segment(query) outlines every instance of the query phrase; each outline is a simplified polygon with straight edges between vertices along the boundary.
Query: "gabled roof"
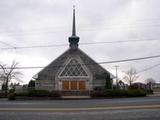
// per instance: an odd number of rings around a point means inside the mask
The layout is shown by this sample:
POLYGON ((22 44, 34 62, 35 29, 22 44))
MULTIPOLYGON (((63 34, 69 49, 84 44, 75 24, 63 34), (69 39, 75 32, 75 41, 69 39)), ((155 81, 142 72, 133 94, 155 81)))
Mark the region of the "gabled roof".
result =
POLYGON ((96 75, 105 74, 110 74, 111 76, 111 73, 109 72, 97 63, 91 58, 80 49, 75 50, 71 49, 69 49, 67 50, 56 59, 53 61, 47 66, 38 73, 38 76, 42 76, 41 75, 45 76, 51 73, 51 74, 54 78, 55 76, 61 67, 65 67, 63 66, 67 59, 71 57, 76 56, 80 57, 80 58, 83 62, 84 64, 89 70, 92 74, 98 74, 96 75))

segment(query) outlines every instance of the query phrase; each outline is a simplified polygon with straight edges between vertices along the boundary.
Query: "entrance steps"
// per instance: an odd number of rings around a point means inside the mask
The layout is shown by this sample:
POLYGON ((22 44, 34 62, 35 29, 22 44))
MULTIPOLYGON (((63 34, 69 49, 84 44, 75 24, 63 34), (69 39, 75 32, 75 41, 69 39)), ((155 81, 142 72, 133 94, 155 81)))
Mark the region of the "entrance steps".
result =
POLYGON ((64 97, 69 97, 67 98, 71 97, 74 98, 72 97, 77 98, 85 98, 86 96, 86 98, 90 97, 90 92, 88 91, 61 91, 61 95, 64 97))
POLYGON ((63 99, 89 99, 91 97, 89 96, 62 96, 63 99))

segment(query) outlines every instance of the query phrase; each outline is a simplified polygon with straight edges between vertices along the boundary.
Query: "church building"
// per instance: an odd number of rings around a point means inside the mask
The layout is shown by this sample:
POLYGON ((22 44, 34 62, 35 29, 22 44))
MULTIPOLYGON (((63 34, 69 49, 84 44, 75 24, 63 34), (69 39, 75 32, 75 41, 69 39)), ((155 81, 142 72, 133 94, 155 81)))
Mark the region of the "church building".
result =
POLYGON ((97 63, 81 50, 78 45, 79 41, 80 38, 76 35, 75 13, 75 7, 73 10, 73 23, 72 34, 69 38, 69 47, 66 51, 53 61, 47 66, 38 73, 37 74, 35 80, 35 87, 36 89, 40 89, 52 91, 66 91, 70 92, 77 91, 81 92, 82 91, 91 91, 97 89, 104 89, 107 83, 108 84, 113 82, 106 82, 112 80, 113 75, 97 63))

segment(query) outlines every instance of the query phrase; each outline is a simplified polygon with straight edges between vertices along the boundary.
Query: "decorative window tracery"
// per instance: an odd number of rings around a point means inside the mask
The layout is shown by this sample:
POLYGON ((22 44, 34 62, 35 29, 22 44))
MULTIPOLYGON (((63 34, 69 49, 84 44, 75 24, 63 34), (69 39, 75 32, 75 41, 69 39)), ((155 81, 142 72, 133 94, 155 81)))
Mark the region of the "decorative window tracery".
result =
POLYGON ((60 74, 59 76, 62 77, 78 77, 76 76, 83 77, 81 76, 87 77, 88 76, 86 72, 80 63, 75 59, 71 59, 69 63, 68 63, 60 74))

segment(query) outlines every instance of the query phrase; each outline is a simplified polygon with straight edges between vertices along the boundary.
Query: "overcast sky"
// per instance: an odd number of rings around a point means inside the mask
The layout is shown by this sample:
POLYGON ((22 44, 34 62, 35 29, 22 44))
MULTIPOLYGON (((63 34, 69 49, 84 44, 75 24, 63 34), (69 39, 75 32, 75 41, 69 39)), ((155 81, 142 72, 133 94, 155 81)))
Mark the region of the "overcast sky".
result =
MULTIPOLYGON (((79 45, 80 50, 81 49, 97 62, 105 62, 109 61, 149 56, 156 55, 160 55, 160 17, 160 0, 86 0, 82 1, 78 0, 0 0, 0 46, 1 50, 0 55, 0 59, 1 63, 6 63, 11 64, 12 59, 20 62, 19 66, 46 66, 57 57, 69 48, 68 43, 68 38, 71 34, 72 22, 72 6, 76 4, 76 20, 77 34, 80 38, 80 43, 108 42, 126 40, 147 40, 149 41, 137 42, 113 43, 107 44, 79 45), (31 46, 52 45, 55 44, 68 44, 65 46, 42 48, 18 49, 1 49, 4 48, 31 46), (8 43, 6 45, 2 42, 8 43)), ((118 73, 121 77, 121 73, 133 67, 138 71, 142 71, 155 65, 160 64, 160 57, 152 59, 122 63, 106 64, 101 65, 114 74, 115 72, 115 65, 118 65, 118 73)), ((160 65, 147 71, 139 73, 140 77, 139 80, 143 81, 147 78, 152 78, 159 82, 160 82, 160 65)), ((21 70, 24 75, 22 79, 26 84, 40 69, 29 69, 27 70, 21 70)))

